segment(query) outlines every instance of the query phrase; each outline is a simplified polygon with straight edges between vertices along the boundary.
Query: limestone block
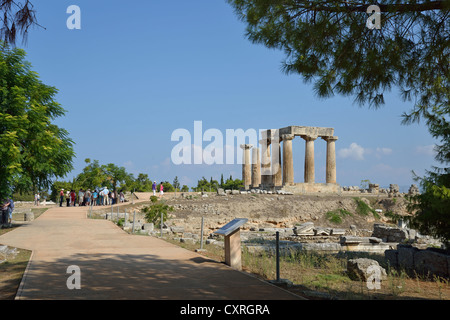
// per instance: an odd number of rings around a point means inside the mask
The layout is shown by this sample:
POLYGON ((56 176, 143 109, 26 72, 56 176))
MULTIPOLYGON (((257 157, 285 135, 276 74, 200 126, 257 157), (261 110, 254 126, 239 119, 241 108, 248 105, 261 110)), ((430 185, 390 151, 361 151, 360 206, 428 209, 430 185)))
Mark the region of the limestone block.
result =
POLYGON ((400 245, 397 247, 398 251, 398 265, 401 267, 408 269, 413 269, 414 267, 414 255, 418 250, 418 249, 411 246, 406 246, 400 245))
POLYGON ((399 192, 399 188, 398 184, 390 184, 390 187, 389 188, 390 192, 395 194, 399 192))
POLYGON ((152 223, 145 223, 143 226, 143 230, 150 231, 150 232, 154 230, 154 224, 152 223))
POLYGON ((195 244, 196 242, 196 240, 192 238, 180 238, 180 242, 184 243, 188 243, 195 244))
POLYGON ((314 223, 310 222, 306 222, 298 226, 295 226, 293 232, 294 230, 294 234, 299 235, 314 235, 314 223))
POLYGON ((329 236, 331 233, 332 228, 325 228, 317 227, 313 229, 315 237, 316 236, 329 236))
POLYGON ((183 233, 185 230, 186 229, 182 226, 173 226, 170 228, 173 233, 183 233))
POLYGON ((346 233, 345 229, 341 229, 333 228, 331 230, 331 235, 336 236, 346 235, 344 234, 346 233))
POLYGON ((34 221, 34 213, 32 212, 25 212, 24 215, 24 221, 34 221))
POLYGON ((382 241, 382 239, 374 237, 367 237, 349 236, 341 236, 340 240, 341 244, 357 244, 361 243, 365 244, 374 243, 381 243, 382 241))
POLYGON ((300 244, 302 250, 311 251, 321 251, 338 252, 342 250, 341 244, 337 243, 302 243, 300 244))
POLYGON ((444 277, 448 277, 448 268, 447 261, 449 257, 447 255, 427 249, 428 250, 421 250, 415 251, 414 258, 414 265, 416 270, 425 274, 429 273, 433 275, 436 275, 444 277))
MULTIPOLYGON (((126 222, 123 227, 124 230, 132 230, 133 226, 133 223, 131 222, 126 222)), ((141 223, 139 222, 135 222, 134 227, 135 232, 137 230, 142 230, 142 226, 143 227, 141 223)))
POLYGON ((347 272, 349 277, 353 280, 367 281, 372 274, 373 276, 373 269, 369 268, 372 266, 376 268, 379 268, 380 272, 380 280, 387 280, 387 274, 385 269, 381 267, 377 261, 372 259, 362 258, 357 259, 352 259, 348 260, 347 267, 347 272))
POLYGON ((398 252, 399 251, 390 249, 385 251, 385 258, 389 264, 391 266, 395 268, 398 267, 398 252))

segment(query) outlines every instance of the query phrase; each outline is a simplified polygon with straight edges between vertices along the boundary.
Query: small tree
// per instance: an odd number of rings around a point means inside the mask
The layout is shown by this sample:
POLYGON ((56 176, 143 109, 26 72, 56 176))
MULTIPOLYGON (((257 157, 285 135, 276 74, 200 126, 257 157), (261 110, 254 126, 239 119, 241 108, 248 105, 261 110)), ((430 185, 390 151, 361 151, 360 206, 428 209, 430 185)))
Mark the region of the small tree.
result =
POLYGON ((220 184, 220 188, 223 188, 224 186, 224 181, 223 174, 221 174, 220 184))
POLYGON ((174 192, 175 190, 173 186, 170 182, 166 181, 164 182, 163 183, 163 191, 166 192, 174 192))
POLYGON ((228 178, 224 185, 224 189, 237 190, 238 190, 244 187, 243 180, 237 179, 233 180, 228 178))
POLYGON ((371 184, 370 180, 368 179, 364 179, 366 180, 361 180, 361 185, 360 185, 362 189, 368 189, 370 184, 371 184))
POLYGON ((143 208, 142 211, 145 215, 145 219, 148 223, 152 223, 159 228, 161 220, 160 219, 162 213, 164 221, 168 221, 168 212, 170 212, 174 210, 175 209, 171 206, 167 205, 163 202, 156 202, 149 206, 143 208))
POLYGON ((173 186, 175 190, 176 191, 180 191, 180 184, 178 180, 178 177, 176 176, 173 181, 173 186))

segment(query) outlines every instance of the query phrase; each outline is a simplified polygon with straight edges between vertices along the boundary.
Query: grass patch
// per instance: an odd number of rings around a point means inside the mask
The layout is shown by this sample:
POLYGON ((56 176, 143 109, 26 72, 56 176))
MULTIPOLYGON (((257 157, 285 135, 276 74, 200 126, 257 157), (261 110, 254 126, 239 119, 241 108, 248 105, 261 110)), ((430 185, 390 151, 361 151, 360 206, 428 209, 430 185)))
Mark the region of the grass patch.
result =
MULTIPOLYGON (((450 287, 448 281, 440 278, 433 281, 420 277, 408 277, 406 273, 388 269, 384 262, 384 256, 368 253, 342 252, 338 254, 327 254, 315 252, 300 251, 292 249, 280 257, 280 277, 291 281, 293 286, 283 287, 294 293, 314 300, 319 296, 324 297, 345 300, 360 300, 377 299, 384 300, 437 299, 450 300, 450 287), (380 290, 369 290, 365 282, 352 280, 346 275, 347 259, 364 257, 376 260, 388 270, 388 279, 382 282, 380 290)), ((273 254, 265 252, 258 253, 250 252, 245 245, 242 251, 242 270, 264 280, 276 280, 276 260, 273 254)), ((214 245, 204 245, 205 251, 200 253, 218 262, 224 262, 224 248, 214 245)), ((200 247, 200 243, 190 244, 168 239, 168 241, 192 251, 200 247)))
POLYGON ((0 300, 14 300, 16 294, 29 260, 31 256, 31 251, 22 249, 18 249, 18 253, 15 258, 8 260, 0 265, 0 300))
POLYGON ((329 211, 325 214, 325 215, 327 219, 328 220, 333 223, 337 224, 341 224, 343 222, 343 218, 346 216, 350 216, 351 214, 350 212, 344 209, 335 209, 337 210, 329 211))
POLYGON ((357 205, 356 212, 358 215, 367 216, 371 214, 377 219, 380 219, 380 215, 372 208, 367 204, 365 202, 358 198, 354 198, 355 201, 357 205))

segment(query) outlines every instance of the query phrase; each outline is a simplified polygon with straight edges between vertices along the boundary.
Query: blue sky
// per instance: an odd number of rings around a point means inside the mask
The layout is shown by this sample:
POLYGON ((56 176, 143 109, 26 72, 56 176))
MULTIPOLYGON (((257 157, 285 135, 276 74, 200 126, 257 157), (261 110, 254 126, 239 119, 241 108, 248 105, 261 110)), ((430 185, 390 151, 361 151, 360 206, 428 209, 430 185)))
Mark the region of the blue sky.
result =
MULTIPOLYGON (((225 135, 225 129, 257 129, 280 128, 291 125, 333 127, 339 139, 336 143, 338 183, 344 186, 357 185, 366 179, 384 186, 394 183, 409 186, 413 181, 411 171, 421 174, 435 165, 432 147, 435 143, 423 124, 401 126, 401 114, 411 109, 411 104, 402 102, 396 90, 386 96, 386 105, 377 111, 355 105, 352 98, 336 97, 321 100, 315 96, 311 85, 304 84, 299 75, 285 75, 280 71, 284 53, 253 44, 245 38, 245 25, 239 20, 225 0, 179 0, 173 1, 135 0, 131 2, 98 0, 94 1, 78 0, 65 1, 41 0, 33 3, 37 12, 38 22, 47 29, 35 28, 30 32, 27 44, 23 46, 31 63, 43 82, 59 89, 57 100, 67 111, 66 116, 55 121, 58 125, 67 129, 75 143, 74 171, 68 175, 67 179, 74 177, 83 169, 85 158, 96 159, 103 163, 114 163, 134 174, 145 173, 155 181, 171 180, 177 175, 182 183, 193 187, 202 176, 219 179, 222 172, 226 176, 241 177, 240 165, 174 165, 171 161, 171 151, 178 142, 171 141, 172 131, 183 128, 193 133, 195 121, 202 121, 203 129, 217 128, 225 135), (71 4, 81 8, 81 30, 69 30, 65 24, 69 16, 66 11, 71 4)), ((298 137, 293 142, 295 181, 303 183, 304 141, 298 137)), ((316 140, 316 182, 325 182, 325 165, 326 143, 322 140, 316 140)))

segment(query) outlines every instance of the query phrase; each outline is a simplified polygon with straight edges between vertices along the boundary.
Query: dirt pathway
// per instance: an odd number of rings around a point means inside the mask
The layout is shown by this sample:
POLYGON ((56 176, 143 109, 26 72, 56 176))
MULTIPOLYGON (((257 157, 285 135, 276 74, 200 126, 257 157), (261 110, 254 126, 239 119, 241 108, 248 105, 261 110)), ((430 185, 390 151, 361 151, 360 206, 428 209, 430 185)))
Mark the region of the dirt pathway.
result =
POLYGON ((49 210, 35 220, 0 237, 0 244, 31 250, 33 254, 19 289, 16 299, 83 299, 87 300, 100 299, 113 300, 117 299, 150 300, 155 299, 178 300, 195 300, 199 299, 212 300, 222 299, 239 300, 243 299, 252 300, 301 299, 292 294, 241 272, 236 271, 221 263, 210 260, 196 253, 183 249, 157 238, 127 234, 109 221, 86 219, 86 208, 77 208, 57 207, 49 210), (79 267, 81 289, 69 289, 66 281, 73 275, 67 271, 70 266, 79 267))

